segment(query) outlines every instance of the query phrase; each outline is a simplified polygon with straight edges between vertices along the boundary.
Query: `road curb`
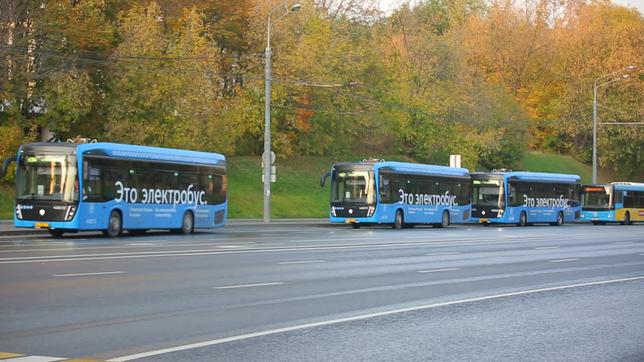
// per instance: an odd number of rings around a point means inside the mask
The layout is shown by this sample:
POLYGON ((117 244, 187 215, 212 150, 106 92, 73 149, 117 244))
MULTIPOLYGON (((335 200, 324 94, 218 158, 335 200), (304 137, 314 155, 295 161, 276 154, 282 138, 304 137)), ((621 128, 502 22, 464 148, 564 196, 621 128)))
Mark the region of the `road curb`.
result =
MULTIPOLYGON (((226 222, 228 227, 259 226, 264 225, 268 227, 274 226, 295 225, 299 225, 318 226, 322 227, 331 225, 327 219, 319 218, 312 219, 306 218, 300 219, 272 219, 270 223, 266 223, 261 219, 230 219, 226 222)), ((13 221, 9 220, 0 220, 0 236, 38 235, 48 234, 47 230, 42 229, 22 228, 17 228, 13 226, 13 221)), ((205 229, 196 229, 199 230, 207 230, 205 229)))

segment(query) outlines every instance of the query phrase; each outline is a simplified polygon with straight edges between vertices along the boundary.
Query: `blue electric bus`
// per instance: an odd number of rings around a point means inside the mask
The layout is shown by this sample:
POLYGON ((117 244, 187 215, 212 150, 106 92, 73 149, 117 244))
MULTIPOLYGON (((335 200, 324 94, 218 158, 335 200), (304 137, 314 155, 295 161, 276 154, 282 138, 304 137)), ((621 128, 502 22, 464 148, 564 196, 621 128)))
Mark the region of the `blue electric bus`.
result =
POLYGON ((561 225, 566 221, 573 221, 579 219, 581 212, 580 201, 580 179, 578 175, 529 172, 513 172, 479 172, 471 174, 472 182, 472 221, 486 224, 495 223, 516 224, 520 226, 530 225, 534 223, 548 223, 552 225, 561 225))
POLYGON ((582 212, 581 221, 591 222, 596 225, 601 224, 618 222, 624 225, 629 225, 636 221, 644 221, 644 183, 618 182, 614 182, 609 184, 593 185, 584 185, 582 189, 582 212))
POLYGON ((81 230, 101 230, 107 236, 114 237, 120 235, 124 229, 132 233, 141 233, 148 229, 169 229, 186 234, 193 232, 194 228, 211 228, 223 226, 227 218, 227 182, 225 157, 219 154, 164 148, 108 143, 43 142, 21 145, 16 158, 16 187, 15 226, 26 228, 46 228, 54 237, 60 237, 66 232, 75 232, 81 230))
POLYGON ((436 227, 445 227, 452 223, 462 223, 470 218, 470 178, 468 169, 410 163, 377 161, 365 161, 357 163, 340 163, 332 165, 331 172, 326 174, 320 182, 323 187, 327 178, 331 176, 330 221, 336 223, 349 223, 355 228, 368 224, 392 224, 393 229, 399 229, 417 224, 431 224, 436 227))

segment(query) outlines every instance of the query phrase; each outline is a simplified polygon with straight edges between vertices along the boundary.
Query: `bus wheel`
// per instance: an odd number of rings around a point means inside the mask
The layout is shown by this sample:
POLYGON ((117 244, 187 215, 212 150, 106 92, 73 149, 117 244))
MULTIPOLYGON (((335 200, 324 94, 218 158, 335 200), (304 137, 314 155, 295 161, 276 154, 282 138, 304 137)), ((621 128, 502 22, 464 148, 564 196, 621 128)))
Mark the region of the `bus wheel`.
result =
POLYGON ((441 219, 441 223, 433 225, 436 227, 439 228, 444 228, 449 226, 450 224, 450 219, 449 214, 447 211, 443 211, 441 219))
POLYGON ((121 215, 118 211, 114 210, 110 214, 107 229, 103 231, 104 235, 111 237, 117 237, 121 235, 122 231, 122 222, 121 215))
POLYGON ((554 223, 550 223, 550 225, 555 226, 560 226, 564 224, 564 217, 562 212, 559 212, 557 216, 557 218, 555 222, 554 223))
POLYGON ((49 233, 55 238, 60 238, 63 236, 64 232, 62 229, 49 229, 49 233))
POLYGON ((624 225, 631 225, 632 223, 631 219, 630 218, 630 212, 627 211, 625 214, 624 219, 625 220, 621 223, 624 225))
POLYGON ((193 233, 194 229, 194 221, 193 214, 190 212, 186 212, 183 217, 181 231, 181 233, 185 235, 193 233))
POLYGON ((402 229, 404 226, 404 216, 402 210, 401 211, 400 209, 396 211, 394 223, 392 226, 393 229, 402 229))
POLYGON ((361 225, 358 223, 351 223, 351 227, 354 229, 359 229, 361 225))
POLYGON ((519 222, 518 221, 518 226, 527 226, 527 216, 525 212, 523 210, 520 215, 519 222))

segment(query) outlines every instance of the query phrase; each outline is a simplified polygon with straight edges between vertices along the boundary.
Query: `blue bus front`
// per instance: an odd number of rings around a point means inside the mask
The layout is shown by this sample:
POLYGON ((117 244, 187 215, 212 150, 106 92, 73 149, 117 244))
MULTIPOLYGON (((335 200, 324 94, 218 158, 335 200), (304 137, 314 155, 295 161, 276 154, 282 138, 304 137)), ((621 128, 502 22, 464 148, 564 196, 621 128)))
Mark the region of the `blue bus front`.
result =
POLYGON ((14 215, 14 222, 16 227, 54 229, 74 229, 78 227, 78 220, 77 215, 79 204, 79 190, 78 165, 75 145, 67 144, 31 144, 20 147, 17 160, 16 183, 16 203, 14 215))
POLYGON ((336 223, 352 223, 350 224, 372 223, 379 222, 375 216, 377 207, 375 190, 376 190, 373 165, 369 164, 360 165, 354 164, 339 164, 333 166, 331 174, 331 190, 330 213, 330 221, 336 223))

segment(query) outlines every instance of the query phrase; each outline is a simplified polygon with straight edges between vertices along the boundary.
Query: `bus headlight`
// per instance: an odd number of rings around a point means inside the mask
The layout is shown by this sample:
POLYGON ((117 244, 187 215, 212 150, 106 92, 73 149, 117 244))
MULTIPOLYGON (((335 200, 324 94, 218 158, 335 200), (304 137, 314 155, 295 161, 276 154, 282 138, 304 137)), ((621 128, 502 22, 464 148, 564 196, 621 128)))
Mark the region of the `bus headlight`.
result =
POLYGON ((334 217, 338 216, 336 215, 336 211, 335 206, 332 206, 331 209, 331 215, 334 217))
POLYGON ((370 217, 374 215, 375 211, 375 207, 373 206, 369 206, 367 216, 370 217))
POLYGON ((21 220, 23 219, 23 215, 22 214, 20 205, 16 205, 16 209, 15 210, 17 219, 21 220))
POLYGON ((76 208, 75 206, 70 206, 68 209, 65 219, 67 221, 72 220, 75 214, 76 208))

